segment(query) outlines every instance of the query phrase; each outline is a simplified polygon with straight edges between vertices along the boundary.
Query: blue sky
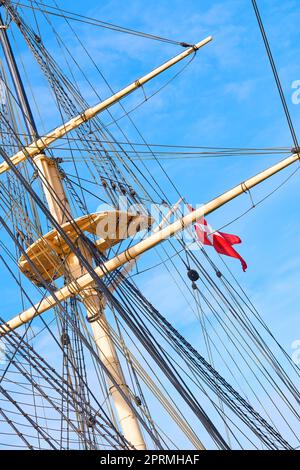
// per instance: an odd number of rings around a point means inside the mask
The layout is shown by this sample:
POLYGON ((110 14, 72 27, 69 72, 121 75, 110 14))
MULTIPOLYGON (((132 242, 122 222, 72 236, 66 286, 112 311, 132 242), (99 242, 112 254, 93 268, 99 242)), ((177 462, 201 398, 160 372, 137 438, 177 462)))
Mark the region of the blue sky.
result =
MULTIPOLYGON (((293 146, 250 1, 238 0, 213 1, 203 0, 144 1, 130 0, 125 3, 120 0, 106 1, 69 2, 60 0, 61 7, 123 26, 191 43, 198 41, 209 35, 213 35, 213 42, 201 49, 189 67, 165 88, 131 115, 147 142, 152 143, 225 147, 256 147, 293 146)), ((244 243, 237 248, 248 264, 247 273, 242 272, 238 260, 227 260, 228 264, 272 330, 291 355, 291 343, 300 338, 299 316, 299 266, 300 256, 298 187, 299 173, 262 204, 229 226, 226 230, 240 236, 244 243)), ((76 31, 114 90, 119 89, 180 51, 178 47, 97 28, 73 23, 76 31)), ((254 157, 230 157, 222 159, 176 160, 163 163, 164 167, 184 196, 194 205, 203 203, 277 161, 280 157, 258 156, 254 157)), ((300 122, 300 106, 291 104, 292 82, 300 78, 299 49, 299 32, 300 6, 298 1, 262 0, 258 2, 297 133, 300 122)), ((167 315, 172 312, 174 324, 188 337, 197 342, 194 317, 184 311, 184 305, 174 296, 172 305, 160 288, 167 279, 166 275, 155 271, 142 277, 141 286, 151 301, 167 315)), ((32 63, 32 58, 20 40, 18 55, 31 72, 30 77, 43 112, 45 131, 59 123, 47 88, 32 63)), ((70 32, 60 20, 55 20, 58 30, 75 59, 81 64, 101 97, 109 96, 109 91, 70 32)), ((208 217, 211 224, 216 229, 234 220, 252 205, 249 196, 245 195, 208 217)), ((253 200, 258 201, 276 187, 291 173, 289 169, 252 191, 253 200)), ((168 192, 170 199, 175 202, 178 198, 156 165, 149 163, 149 168, 168 192)), ((160 77, 144 88, 148 96, 160 87, 181 67, 160 77)), ((95 94, 79 76, 82 91, 91 105, 97 102, 95 94)), ((50 36, 42 38, 58 60, 63 62, 54 39, 50 36)), ((144 98, 141 90, 123 102, 129 110, 144 98)), ((121 119, 122 126, 134 142, 140 138, 128 120, 121 119)), ((15 301, 10 297, 4 301, 11 313, 15 313, 15 301)), ((112 111, 115 117, 123 115, 121 108, 115 107, 112 111)), ((145 266, 151 264, 151 255, 145 255, 145 266)), ((117 130, 111 125, 111 131, 118 135, 117 130)))

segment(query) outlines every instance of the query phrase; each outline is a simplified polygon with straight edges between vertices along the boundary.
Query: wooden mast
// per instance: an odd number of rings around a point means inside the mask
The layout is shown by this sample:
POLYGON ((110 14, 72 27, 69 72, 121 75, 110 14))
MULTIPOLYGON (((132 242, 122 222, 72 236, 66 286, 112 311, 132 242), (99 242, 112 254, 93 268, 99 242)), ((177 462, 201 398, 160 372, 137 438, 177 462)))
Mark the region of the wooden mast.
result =
MULTIPOLYGON (((55 163, 42 153, 51 143, 95 116, 123 98, 150 80, 191 54, 210 41, 210 37, 183 52, 104 101, 93 107, 86 110, 82 113, 43 137, 38 138, 37 131, 27 98, 9 42, 5 29, 1 29, 1 40, 20 103, 22 107, 26 124, 34 141, 11 158, 12 163, 17 164, 25 160, 28 156, 32 158, 38 169, 38 173, 41 178, 43 190, 46 198, 50 213, 61 226, 68 221, 73 219, 70 206, 64 189, 59 171, 55 163)), ((87 311, 87 318, 90 323, 98 353, 101 360, 113 378, 113 381, 108 379, 109 393, 114 403, 122 431, 126 439, 133 448, 142 450, 146 447, 137 418, 132 408, 129 404, 131 399, 111 335, 109 325, 105 316, 105 302, 96 289, 94 283, 90 284, 78 292, 87 311), (127 400, 123 399, 125 394, 127 400)), ((65 275, 66 283, 76 282, 83 276, 87 276, 88 272, 74 253, 70 253, 66 260, 65 267, 66 271, 65 275)), ((79 238, 76 243, 82 255, 92 265, 94 257, 79 238)), ((10 166, 3 162, 0 166, 0 173, 6 172, 10 166)))

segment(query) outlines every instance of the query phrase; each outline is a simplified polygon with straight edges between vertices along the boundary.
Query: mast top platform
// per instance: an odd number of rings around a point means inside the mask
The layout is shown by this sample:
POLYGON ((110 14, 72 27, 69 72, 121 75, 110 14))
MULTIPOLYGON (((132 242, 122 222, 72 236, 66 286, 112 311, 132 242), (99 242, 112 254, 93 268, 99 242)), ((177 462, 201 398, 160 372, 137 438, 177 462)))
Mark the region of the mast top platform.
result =
MULTIPOLYGON (((87 232, 98 237, 93 243, 95 248, 102 253, 119 243, 123 240, 135 235, 139 231, 149 228, 152 224, 153 220, 150 216, 122 211, 117 210, 90 213, 71 221, 64 223, 61 227, 74 244, 87 232)), ((67 258, 71 253, 71 249, 55 228, 49 232, 38 239, 27 248, 26 253, 21 256, 18 263, 20 269, 35 285, 41 285, 41 281, 34 268, 36 268, 45 281, 51 282, 66 274, 66 268, 65 263, 67 258)))

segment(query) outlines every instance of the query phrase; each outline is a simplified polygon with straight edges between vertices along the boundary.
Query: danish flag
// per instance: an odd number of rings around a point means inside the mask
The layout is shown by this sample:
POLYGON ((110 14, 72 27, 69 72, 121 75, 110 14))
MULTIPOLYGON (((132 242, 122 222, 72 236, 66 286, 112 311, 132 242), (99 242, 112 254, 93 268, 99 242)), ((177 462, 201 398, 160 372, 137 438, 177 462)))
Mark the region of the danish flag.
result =
MULTIPOLYGON (((208 223, 203 217, 198 220, 194 226, 197 236, 198 240, 205 245, 213 246, 216 251, 220 254, 235 258, 240 260, 242 267, 243 271, 245 272, 247 268, 247 265, 245 261, 233 247, 233 245, 241 243, 241 239, 237 236, 232 234, 228 234, 223 232, 215 231, 208 223)), ((188 208, 191 212, 195 209, 188 205, 188 208)))

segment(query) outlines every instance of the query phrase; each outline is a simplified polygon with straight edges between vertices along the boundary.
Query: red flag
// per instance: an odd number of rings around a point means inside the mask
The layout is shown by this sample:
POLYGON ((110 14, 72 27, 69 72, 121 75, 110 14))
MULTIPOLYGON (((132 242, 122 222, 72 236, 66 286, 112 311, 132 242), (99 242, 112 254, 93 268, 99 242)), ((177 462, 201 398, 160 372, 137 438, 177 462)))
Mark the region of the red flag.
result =
MULTIPOLYGON (((214 231, 209 225, 206 220, 202 217, 194 226, 198 240, 201 241, 204 245, 208 245, 213 246, 218 253, 224 255, 232 257, 240 260, 242 267, 243 271, 245 272, 247 268, 247 265, 245 261, 233 247, 232 245, 241 243, 241 239, 237 236, 232 234, 228 234, 223 232, 214 231)), ((189 210, 191 211, 195 210, 190 206, 188 206, 189 210)))

